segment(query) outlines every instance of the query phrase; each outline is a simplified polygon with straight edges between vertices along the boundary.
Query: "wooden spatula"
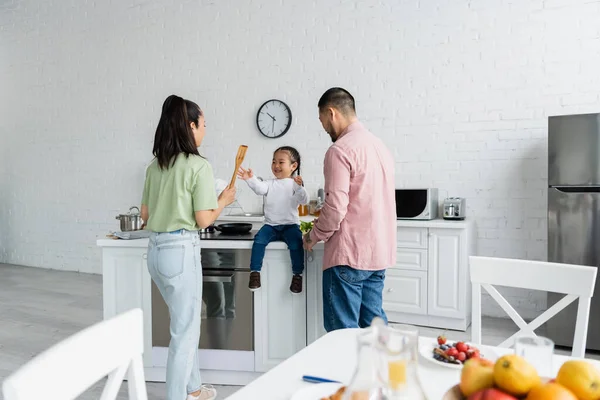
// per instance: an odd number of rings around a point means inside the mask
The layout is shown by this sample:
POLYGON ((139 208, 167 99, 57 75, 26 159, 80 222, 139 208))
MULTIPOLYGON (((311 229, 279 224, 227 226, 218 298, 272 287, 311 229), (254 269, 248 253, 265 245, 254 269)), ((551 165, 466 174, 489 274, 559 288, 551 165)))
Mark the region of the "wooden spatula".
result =
POLYGON ((230 188, 234 186, 236 181, 238 171, 240 167, 244 160, 248 147, 247 145, 240 145, 236 156, 235 164, 235 168, 230 182, 229 187, 230 188))

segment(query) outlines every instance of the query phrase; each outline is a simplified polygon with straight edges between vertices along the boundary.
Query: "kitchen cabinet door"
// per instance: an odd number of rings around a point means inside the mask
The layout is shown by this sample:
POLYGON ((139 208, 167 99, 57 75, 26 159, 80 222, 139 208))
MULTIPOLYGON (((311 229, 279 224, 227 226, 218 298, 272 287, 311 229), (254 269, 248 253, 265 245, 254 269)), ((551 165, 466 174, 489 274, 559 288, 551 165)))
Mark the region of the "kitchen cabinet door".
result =
POLYGON ((466 308, 467 286, 470 282, 468 274, 468 261, 466 249, 467 239, 466 230, 460 229, 443 229, 429 228, 428 265, 428 315, 450 318, 465 318, 467 312, 466 308))
POLYGON ((147 267, 147 248, 104 248, 102 252, 103 306, 104 319, 108 319, 129 310, 136 308, 142 308, 144 316, 143 320, 144 330, 144 365, 151 365, 152 359, 152 335, 151 280, 147 267))
POLYGON ((427 228, 402 227, 398 227, 397 234, 397 244, 398 248, 418 248, 425 249, 427 246, 427 228))
POLYGON ((325 334, 323 318, 323 306, 322 285, 323 269, 322 271, 323 259, 323 249, 316 249, 311 252, 306 252, 306 264, 305 273, 306 285, 307 307, 307 346, 325 334))
POLYGON ((412 270, 427 271, 428 266, 427 257, 427 249, 419 249, 397 248, 397 260, 395 265, 391 266, 389 270, 412 270))
POLYGON ((405 313, 423 315, 427 314, 427 271, 400 270, 388 269, 386 273, 383 292, 383 308, 391 322, 402 322, 400 321, 394 321, 393 313, 405 313))
POLYGON ((290 255, 288 250, 278 250, 268 249, 266 252, 261 273, 261 288, 254 292, 255 371, 260 372, 265 372, 291 356, 306 346, 306 280, 302 293, 294 294, 289 289, 292 275, 290 255))

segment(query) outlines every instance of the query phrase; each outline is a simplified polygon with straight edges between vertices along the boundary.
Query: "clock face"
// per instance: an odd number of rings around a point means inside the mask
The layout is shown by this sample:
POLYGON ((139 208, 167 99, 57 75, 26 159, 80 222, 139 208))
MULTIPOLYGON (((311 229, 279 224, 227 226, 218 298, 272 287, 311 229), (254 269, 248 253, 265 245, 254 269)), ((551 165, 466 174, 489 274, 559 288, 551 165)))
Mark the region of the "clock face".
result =
POLYGON ((265 102, 259 109, 257 116, 257 126, 261 134, 269 138, 277 138, 283 136, 289 130, 292 120, 292 116, 290 108, 283 102, 279 100, 273 99, 265 102))

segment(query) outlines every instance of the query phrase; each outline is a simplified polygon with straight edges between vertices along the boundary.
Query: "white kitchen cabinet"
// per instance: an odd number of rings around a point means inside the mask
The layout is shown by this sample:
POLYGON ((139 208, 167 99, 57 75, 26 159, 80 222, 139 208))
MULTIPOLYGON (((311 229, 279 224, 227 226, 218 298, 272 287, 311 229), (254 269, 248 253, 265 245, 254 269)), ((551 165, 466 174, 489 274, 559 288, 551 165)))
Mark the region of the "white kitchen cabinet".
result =
POLYGON ((261 289, 254 292, 255 328, 255 371, 264 372, 277 365, 306 346, 306 280, 304 280, 304 287, 302 293, 294 294, 289 289, 292 276, 291 263, 289 251, 285 250, 271 250, 266 252, 261 273, 261 289))
POLYGON ((427 286, 428 284, 426 271, 421 271, 388 269, 386 272, 383 294, 383 307, 386 312, 392 312, 416 314, 427 314, 427 286))
POLYGON ((470 280, 468 274, 468 258, 463 244, 466 240, 467 230, 455 229, 433 229, 429 229, 429 244, 428 251, 429 257, 428 280, 428 315, 450 318, 465 318, 466 313, 467 291, 470 280))
POLYGON ((326 333, 324 328, 323 313, 322 279, 323 275, 322 269, 323 263, 323 251, 322 247, 319 249, 315 249, 311 252, 307 252, 305 268, 305 278, 307 290, 306 296, 307 310, 307 346, 326 333))
MULTIPOLYGON (((468 267, 468 256, 474 253, 474 227, 470 221, 455 222, 434 220, 430 221, 398 221, 397 263, 386 271, 383 295, 383 306, 389 321, 450 329, 466 330, 470 323, 470 289, 468 267)), ((230 351, 225 358, 221 352, 204 349, 202 372, 207 381, 222 384, 246 384, 324 335, 322 289, 323 244, 317 244, 312 252, 307 252, 304 279, 304 291, 300 294, 292 294, 289 290, 292 275, 289 251, 283 242, 271 243, 267 250, 261 275, 262 288, 254 293, 254 352, 247 360, 254 371, 243 368, 235 369, 236 362, 230 351)), ((151 280, 147 268, 147 239, 133 240, 119 240, 99 239, 97 243, 102 249, 104 319, 137 307, 144 311, 144 363, 147 380, 164 382, 167 348, 152 347, 152 307, 151 280)), ((203 242, 204 248, 251 250, 252 241, 208 241, 203 242)))
POLYGON ((397 248, 397 260, 395 265, 389 268, 391 269, 410 270, 427 271, 428 265, 428 253, 427 248, 423 249, 397 248))
POLYGON ((418 248, 427 249, 427 228, 421 227, 403 227, 398 229, 397 236, 397 242, 399 248, 418 248))
POLYGON ((471 295, 468 262, 468 256, 474 254, 474 227, 470 221, 454 221, 435 220, 431 221, 398 221, 397 264, 387 270, 383 299, 383 307, 390 322, 402 323, 447 329, 466 330, 470 324, 470 309, 471 295))
MULTIPOLYGON (((120 247, 105 249, 102 257, 103 301, 103 316, 106 320, 134 308, 141 308, 143 312, 144 340, 144 348, 148 350, 152 348, 152 323, 151 300, 151 279, 147 267, 147 248, 131 248, 120 247)), ((152 351, 143 351, 144 365, 150 365, 152 361, 152 351)))

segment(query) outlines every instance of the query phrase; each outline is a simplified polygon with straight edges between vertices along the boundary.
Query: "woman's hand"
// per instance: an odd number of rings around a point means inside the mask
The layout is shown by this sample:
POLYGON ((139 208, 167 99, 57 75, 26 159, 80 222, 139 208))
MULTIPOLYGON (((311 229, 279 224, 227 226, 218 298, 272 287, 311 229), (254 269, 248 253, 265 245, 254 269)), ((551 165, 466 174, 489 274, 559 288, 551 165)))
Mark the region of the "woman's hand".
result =
POLYGON ((245 181, 253 177, 254 175, 252 170, 251 169, 247 169, 247 170, 240 166, 237 173, 238 178, 239 178, 245 181))
POLYGON ((303 186, 303 180, 301 176, 297 176, 293 178, 295 183, 300 186, 303 186))
POLYGON ((200 229, 203 229, 213 224, 225 207, 229 205, 235 201, 236 191, 235 187, 230 188, 228 187, 222 191, 218 197, 218 209, 195 211, 195 219, 197 224, 200 229))
POLYGON ((223 202, 224 206, 228 206, 229 205, 235 201, 236 192, 236 188, 235 187, 231 187, 231 188, 227 187, 227 188, 223 190, 219 196, 218 201, 219 199, 219 203, 223 202))

